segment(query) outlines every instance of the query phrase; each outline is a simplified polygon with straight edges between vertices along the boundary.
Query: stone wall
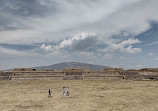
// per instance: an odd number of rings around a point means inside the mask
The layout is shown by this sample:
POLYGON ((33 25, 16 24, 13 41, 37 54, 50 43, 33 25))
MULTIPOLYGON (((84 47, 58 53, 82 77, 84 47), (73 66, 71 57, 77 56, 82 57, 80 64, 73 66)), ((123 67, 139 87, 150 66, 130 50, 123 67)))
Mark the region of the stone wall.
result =
POLYGON ((109 79, 114 80, 119 79, 123 79, 123 78, 122 74, 121 76, 119 72, 115 71, 91 71, 87 72, 84 72, 83 74, 83 78, 86 79, 109 79))
POLYGON ((105 68, 104 71, 123 71, 123 68, 105 68))
POLYGON ((14 72, 7 72, 1 71, 0 74, 0 80, 11 80, 12 78, 11 79, 12 75, 14 75, 14 72))
POLYGON ((32 68, 15 68, 14 71, 36 71, 36 69, 32 68))
POLYGON ((14 75, 12 78, 13 79, 58 79, 56 80, 60 79, 59 80, 63 79, 63 76, 66 74, 64 72, 54 71, 20 71, 22 72, 18 71, 14 71, 15 74, 14 75))
POLYGON ((66 80, 83 80, 83 72, 77 71, 69 71, 71 72, 66 71, 64 76, 63 79, 66 80))
POLYGON ((40 79, 49 79, 66 80, 75 80, 92 79, 101 79, 116 80, 121 79, 130 80, 134 80, 153 79, 158 79, 158 72, 154 71, 75 71, 77 70, 73 71, 72 70, 70 71, 1 71, 0 74, 0 80, 4 80, 19 79, 25 79, 29 80, 40 79))
POLYGON ((143 75, 139 75, 139 71, 123 71, 119 73, 123 76, 123 79, 130 80, 140 80, 144 79, 144 76, 143 75))
POLYGON ((152 79, 158 80, 158 72, 152 71, 139 71, 139 75, 144 76, 144 79, 149 79, 154 80, 152 79))

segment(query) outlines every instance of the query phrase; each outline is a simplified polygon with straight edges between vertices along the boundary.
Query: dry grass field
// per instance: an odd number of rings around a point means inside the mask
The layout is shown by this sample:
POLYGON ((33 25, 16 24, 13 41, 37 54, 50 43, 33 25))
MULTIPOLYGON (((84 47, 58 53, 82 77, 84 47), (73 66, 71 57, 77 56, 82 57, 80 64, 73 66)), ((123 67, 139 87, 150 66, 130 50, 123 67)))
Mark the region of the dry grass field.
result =
POLYGON ((158 111, 158 81, 131 81, 119 80, 115 81, 105 80, 22 80, 19 86, 17 80, 12 80, 10 81, 0 81, 0 111, 158 111), (69 97, 63 97, 62 92, 62 87, 69 87, 70 95, 69 97), (53 98, 48 98, 48 88, 52 88, 53 92, 52 93, 53 98))

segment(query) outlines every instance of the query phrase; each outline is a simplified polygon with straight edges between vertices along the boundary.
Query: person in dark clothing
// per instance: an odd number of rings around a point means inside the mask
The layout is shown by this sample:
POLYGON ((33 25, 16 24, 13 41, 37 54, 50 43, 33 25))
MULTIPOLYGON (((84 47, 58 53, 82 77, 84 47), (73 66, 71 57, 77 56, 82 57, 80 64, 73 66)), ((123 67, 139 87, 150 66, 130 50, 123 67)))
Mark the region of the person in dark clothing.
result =
POLYGON ((49 93, 48 97, 52 97, 51 94, 51 89, 49 88, 48 94, 49 93))
POLYGON ((66 96, 69 96, 69 88, 67 88, 67 92, 66 96))

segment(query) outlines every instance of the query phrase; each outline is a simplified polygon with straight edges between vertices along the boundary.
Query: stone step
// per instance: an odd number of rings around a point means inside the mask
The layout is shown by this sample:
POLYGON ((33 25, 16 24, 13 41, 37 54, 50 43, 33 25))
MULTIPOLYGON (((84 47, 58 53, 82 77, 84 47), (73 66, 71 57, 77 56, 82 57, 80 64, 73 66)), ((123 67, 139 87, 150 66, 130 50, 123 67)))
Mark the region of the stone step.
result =
POLYGON ((106 76, 108 75, 102 76, 95 75, 91 76, 92 75, 88 76, 83 76, 86 77, 123 77, 122 75, 116 76, 118 75, 108 76, 110 75, 106 76))
POLYGON ((17 76, 26 75, 65 75, 63 74, 50 74, 44 73, 46 74, 42 74, 36 73, 38 74, 31 73, 33 74, 29 73, 31 74, 23 73, 25 74, 13 74, 17 76))
POLYGON ((12 80, 20 80, 18 79, 23 80, 39 80, 48 79, 59 80, 63 80, 63 77, 48 77, 50 78, 46 77, 12 77, 12 80))
POLYGON ((40 75, 36 76, 38 75, 28 75, 30 76, 27 75, 25 76, 8 76, 10 77, 14 78, 12 77, 16 78, 21 77, 64 77, 59 75, 57 76, 52 76, 40 75))
POLYGON ((115 79, 123 79, 123 77, 121 76, 87 76, 83 78, 86 79, 110 79, 108 80, 115 79))

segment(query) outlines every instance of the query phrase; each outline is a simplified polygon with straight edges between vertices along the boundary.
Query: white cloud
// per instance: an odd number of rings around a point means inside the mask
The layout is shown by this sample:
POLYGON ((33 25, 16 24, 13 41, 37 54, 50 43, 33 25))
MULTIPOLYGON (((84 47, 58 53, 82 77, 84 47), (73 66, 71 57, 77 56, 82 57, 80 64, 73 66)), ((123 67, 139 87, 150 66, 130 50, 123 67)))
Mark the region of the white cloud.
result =
POLYGON ((52 45, 47 45, 43 44, 43 46, 42 44, 40 48, 46 51, 52 51, 52 45))
POLYGON ((111 52, 118 51, 131 54, 135 54, 141 52, 141 48, 133 48, 133 44, 140 43, 142 42, 137 39, 130 38, 130 39, 123 41, 117 44, 112 44, 102 51, 111 52))
POLYGON ((126 53, 135 54, 141 52, 143 50, 140 48, 133 48, 133 46, 131 45, 126 48, 119 49, 121 50, 121 51, 126 53))
MULTIPOLYGON (((82 1, 64 0, 66 1, 60 0, 48 0, 50 1, 43 0, 39 0, 40 4, 46 6, 44 7, 48 7, 49 12, 44 14, 46 15, 41 17, 33 16, 25 16, 25 17, 12 14, 13 13, 5 13, 5 10, 3 13, 7 14, 8 18, 11 18, 14 22, 11 23, 16 23, 16 27, 18 27, 18 29, 13 31, 6 31, 0 32, 0 36, 4 39, 0 39, 0 43, 19 44, 28 44, 45 42, 49 40, 51 42, 57 41, 61 41, 65 39, 65 32, 67 32, 71 33, 83 31, 85 29, 87 31, 96 33, 97 32, 101 33, 105 35, 102 39, 103 40, 115 33, 109 31, 109 30, 113 31, 117 33, 121 30, 126 29, 130 29, 128 28, 133 27, 137 28, 137 21, 141 23, 142 20, 137 20, 137 16, 141 14, 140 13, 145 12, 144 9, 145 8, 141 9, 144 6, 138 1, 144 1, 142 0, 104 0, 94 1, 90 0, 82 1), (138 2, 141 7, 135 7, 140 9, 140 10, 138 14, 137 12, 136 14, 137 9, 134 10, 135 15, 131 14, 133 16, 129 19, 126 18, 132 9, 133 10, 133 5, 137 5, 138 2), (55 10, 49 10, 50 6, 55 8, 55 10), (106 32, 106 30, 108 31, 110 32, 106 32), (135 20, 132 22, 130 21, 135 20), (106 34, 109 33, 111 34, 106 34)), ((143 21, 147 20, 147 15, 146 17, 144 17, 143 21)), ((147 21, 144 24, 149 26, 147 22, 147 21)), ((12 7, 17 7, 15 6, 9 6, 12 7)), ((151 9, 156 10, 155 8, 150 9, 153 10, 151 9)), ((14 4, 9 4, 12 5, 16 5, 14 4)), ((149 7, 151 6, 147 6, 145 7, 149 7)))
POLYGON ((107 22, 108 24, 113 26, 113 29, 118 30, 116 31, 125 30, 129 32, 132 32, 136 34, 138 34, 150 28, 150 24, 149 21, 158 21, 158 15, 156 13, 158 1, 154 0, 141 0, 136 3, 123 7, 121 8, 123 9, 116 11, 118 12, 111 14, 113 15, 109 15, 107 22))
POLYGON ((78 41, 83 40, 89 37, 94 37, 97 35, 93 33, 82 32, 82 33, 75 34, 72 38, 66 39, 62 41, 59 45, 59 48, 62 48, 70 46, 75 42, 78 41))

